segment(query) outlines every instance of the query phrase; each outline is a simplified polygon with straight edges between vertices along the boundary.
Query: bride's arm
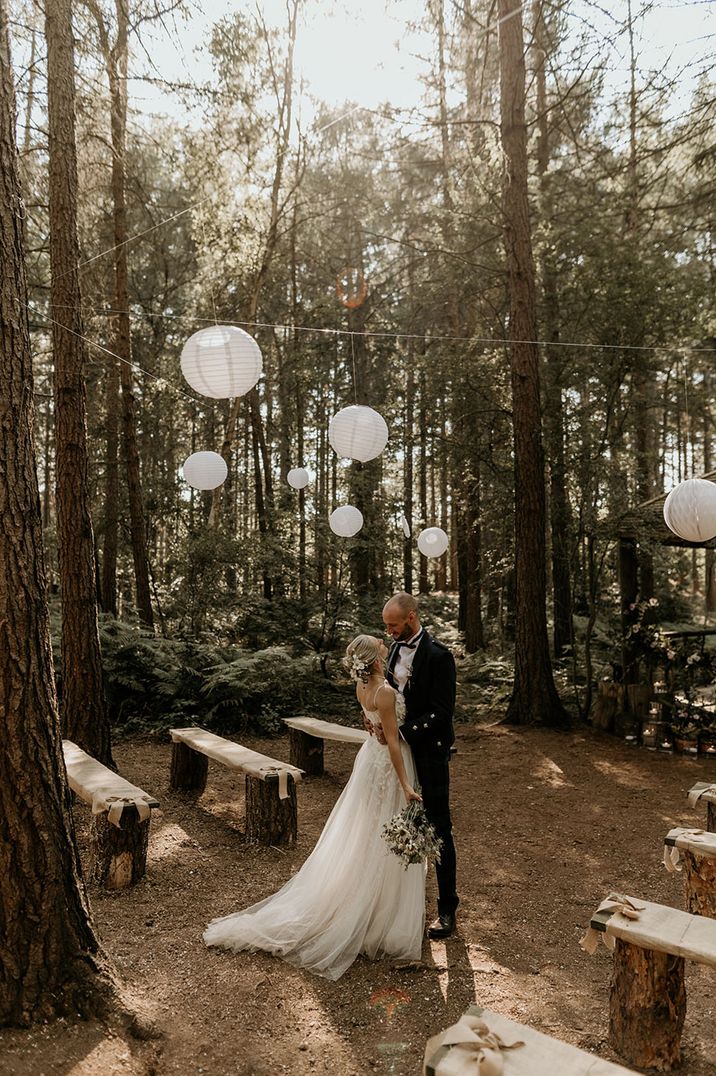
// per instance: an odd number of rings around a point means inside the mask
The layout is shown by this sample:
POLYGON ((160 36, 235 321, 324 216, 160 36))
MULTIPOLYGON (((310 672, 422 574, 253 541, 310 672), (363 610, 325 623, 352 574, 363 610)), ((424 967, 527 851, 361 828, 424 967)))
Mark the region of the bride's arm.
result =
POLYGON ((380 716, 383 731, 393 766, 408 803, 414 800, 422 803, 422 797, 413 789, 408 780, 403 757, 400 746, 395 708, 395 697, 392 689, 381 687, 376 694, 375 705, 380 716))

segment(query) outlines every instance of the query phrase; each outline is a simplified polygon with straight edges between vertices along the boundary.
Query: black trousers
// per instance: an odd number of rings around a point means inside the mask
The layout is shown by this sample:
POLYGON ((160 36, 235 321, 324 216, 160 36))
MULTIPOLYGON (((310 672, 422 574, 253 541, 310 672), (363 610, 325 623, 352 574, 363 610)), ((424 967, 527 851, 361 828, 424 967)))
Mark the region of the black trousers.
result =
POLYGON ((442 842, 440 862, 435 864, 438 888, 438 914, 454 914, 459 903, 456 885, 456 855, 453 837, 449 801, 449 757, 442 754, 434 754, 426 755, 414 753, 414 759, 426 815, 442 842))

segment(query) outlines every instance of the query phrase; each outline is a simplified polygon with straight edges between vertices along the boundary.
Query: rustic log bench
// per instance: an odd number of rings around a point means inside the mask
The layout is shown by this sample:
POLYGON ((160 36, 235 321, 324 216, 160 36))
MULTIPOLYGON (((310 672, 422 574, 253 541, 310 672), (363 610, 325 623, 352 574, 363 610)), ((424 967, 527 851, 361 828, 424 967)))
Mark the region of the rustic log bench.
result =
POLYGON ((716 919, 716 834, 702 830, 677 827, 669 831, 664 840, 664 863, 669 871, 681 871, 683 866, 686 898, 686 908, 690 913, 707 916, 716 919))
POLYGON ((321 775, 324 771, 324 739, 361 745, 369 738, 369 734, 365 729, 343 726, 337 723, 309 717, 283 718, 289 729, 290 762, 310 775, 321 775))
POLYGON ((73 792, 92 807, 92 819, 89 838, 90 856, 89 880, 111 890, 125 888, 138 882, 145 875, 151 808, 160 806, 157 800, 90 756, 70 740, 62 740, 63 751, 69 784, 73 792))
POLYGON ((681 1035, 686 1011, 686 996, 684 976, 685 958, 716 968, 716 921, 644 900, 612 893, 598 908, 581 943, 586 952, 594 953, 600 937, 614 955, 610 997, 609 1040, 614 1049, 632 1065, 668 1071, 679 1063, 681 1035))
POLYGON ((633 1070, 599 1058, 592 1054, 489 1010, 472 1005, 454 1026, 429 1040, 425 1053, 423 1070, 424 1076, 433 1076, 444 1068, 452 1073, 476 1073, 483 1070, 483 1064, 476 1066, 476 1054, 483 1048, 487 1060, 491 1047, 496 1055, 493 1067, 484 1062, 484 1068, 491 1073, 499 1070, 499 1058, 504 1063, 503 1076, 622 1076, 633 1075, 633 1070))
POLYGON ((706 829, 710 832, 716 832, 716 783, 701 781, 695 784, 688 792, 688 802, 694 808, 700 800, 707 804, 707 820, 706 829))
POLYGON ((197 727, 170 730, 173 743, 170 786, 174 790, 200 794, 205 790, 209 758, 246 774, 246 819, 245 832, 248 840, 268 845, 294 844, 297 836, 297 801, 295 784, 303 775, 302 770, 197 727))

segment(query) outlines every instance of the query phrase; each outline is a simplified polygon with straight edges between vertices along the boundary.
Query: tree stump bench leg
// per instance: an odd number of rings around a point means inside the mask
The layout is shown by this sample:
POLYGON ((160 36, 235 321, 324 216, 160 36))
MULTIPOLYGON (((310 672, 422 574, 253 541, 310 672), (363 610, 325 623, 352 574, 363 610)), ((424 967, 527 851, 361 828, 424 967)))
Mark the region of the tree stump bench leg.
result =
POLYGON ((684 848, 681 852, 683 864, 686 898, 686 910, 691 913, 716 919, 716 858, 695 855, 684 848))
POLYGON ((684 958, 640 947, 616 938, 610 998, 609 1041, 618 1054, 635 1067, 669 1071, 680 1061, 680 1043, 686 1008, 684 972, 684 958))
POLYGON ((268 775, 264 780, 246 775, 246 837, 248 841, 269 845, 288 845, 295 844, 297 836, 297 802, 296 787, 293 778, 289 773, 288 778, 288 797, 284 799, 279 798, 279 784, 278 775, 268 775))
POLYGON ((170 789, 177 791, 193 791, 200 795, 205 789, 208 771, 208 757, 194 750, 180 741, 174 741, 172 753, 170 781, 170 789))
POLYGON ((89 875, 90 881, 109 890, 123 889, 136 884, 145 874, 150 822, 149 817, 141 822, 136 806, 126 806, 121 814, 120 828, 110 823, 106 811, 92 817, 89 841, 91 861, 89 875))
POLYGON ((302 770, 308 775, 322 775, 324 771, 324 743, 322 738, 315 737, 303 731, 289 726, 290 764, 302 770))
POLYGON ((716 804, 708 802, 707 805, 707 825, 706 827, 708 832, 716 832, 716 804))

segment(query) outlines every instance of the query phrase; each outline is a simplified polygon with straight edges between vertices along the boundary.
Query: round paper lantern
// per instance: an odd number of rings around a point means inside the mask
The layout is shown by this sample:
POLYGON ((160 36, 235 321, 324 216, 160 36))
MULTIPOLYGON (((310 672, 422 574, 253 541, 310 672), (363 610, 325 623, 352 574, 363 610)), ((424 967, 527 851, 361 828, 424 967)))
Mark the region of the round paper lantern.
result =
POLYGON ((186 482, 191 486, 200 490, 210 490, 219 486, 226 480, 228 472, 227 464, 221 455, 212 451, 200 451, 194 453, 187 458, 183 465, 183 475, 186 482))
POLYGON ((360 531, 363 525, 363 517, 361 512, 355 507, 350 505, 337 508, 331 513, 329 521, 331 529, 335 534, 341 537, 352 537, 360 531))
POLYGON ((310 479, 307 470, 301 467, 290 469, 287 475, 287 481, 290 486, 295 489, 298 490, 305 488, 309 482, 310 479))
POLYGON ((417 542, 418 548, 421 553, 427 557, 434 558, 440 557, 448 548, 449 542, 448 536, 445 531, 438 527, 430 527, 421 531, 418 537, 417 542))
POLYGON ((338 456, 351 458, 362 462, 366 462, 380 455, 386 446, 389 434, 387 424, 381 415, 372 408, 361 405, 351 405, 338 412, 331 420, 328 433, 330 443, 338 456))
POLYGON ((704 479, 693 478, 682 482, 669 493, 664 503, 663 513, 665 521, 670 530, 682 539, 692 542, 704 542, 716 536, 716 484, 704 479))
POLYGON ((236 326, 216 325, 199 330, 186 341, 181 354, 181 369, 186 380, 196 391, 205 396, 218 399, 230 398, 244 395, 256 384, 262 372, 262 355, 258 344, 248 333, 236 326))

